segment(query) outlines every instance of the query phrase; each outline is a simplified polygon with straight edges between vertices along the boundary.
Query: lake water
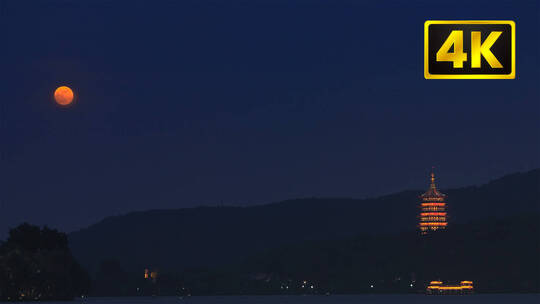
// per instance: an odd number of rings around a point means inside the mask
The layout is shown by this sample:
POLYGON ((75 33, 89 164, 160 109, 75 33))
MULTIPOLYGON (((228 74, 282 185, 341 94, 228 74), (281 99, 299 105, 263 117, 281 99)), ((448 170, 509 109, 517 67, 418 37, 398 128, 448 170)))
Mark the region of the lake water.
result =
MULTIPOLYGON (((343 295, 321 296, 233 296, 211 297, 192 297, 181 299, 177 297, 159 297, 153 298, 149 297, 127 298, 90 298, 83 300, 79 299, 70 303, 75 303, 80 304, 84 303, 119 304, 171 304, 176 303, 180 304, 184 303, 195 304, 313 304, 354 304, 365 303, 372 304, 407 303, 415 304, 430 303, 452 304, 457 303, 461 304, 474 303, 491 303, 496 304, 501 303, 509 303, 514 304, 523 303, 540 304, 540 294, 474 294, 476 295, 456 296, 437 296, 415 295, 343 295)), ((49 303, 65 304, 71 302, 46 302, 49 303)))

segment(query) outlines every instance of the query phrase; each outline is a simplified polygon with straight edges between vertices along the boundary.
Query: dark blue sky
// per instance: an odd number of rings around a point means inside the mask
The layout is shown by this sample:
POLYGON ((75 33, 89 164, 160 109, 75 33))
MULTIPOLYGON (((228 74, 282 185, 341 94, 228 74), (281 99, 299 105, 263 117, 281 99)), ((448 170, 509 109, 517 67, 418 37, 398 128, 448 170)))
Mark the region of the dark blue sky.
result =
POLYGON ((106 216, 137 210, 223 204, 248 205, 301 197, 364 197, 427 187, 429 169, 435 164, 441 188, 483 183, 500 175, 540 167, 540 51, 539 47, 540 1, 452 1, 452 5, 441 5, 434 1, 384 1, 369 5, 359 1, 179 1, 25 1, 3 0, 0 24, 1 179, 0 232, 23 221, 49 225, 69 232, 93 223, 106 216), (517 80, 424 80, 423 75, 423 22, 429 19, 511 19, 517 23, 517 80), (71 85, 78 97, 75 105, 67 109, 56 106, 51 96, 58 85, 71 85))

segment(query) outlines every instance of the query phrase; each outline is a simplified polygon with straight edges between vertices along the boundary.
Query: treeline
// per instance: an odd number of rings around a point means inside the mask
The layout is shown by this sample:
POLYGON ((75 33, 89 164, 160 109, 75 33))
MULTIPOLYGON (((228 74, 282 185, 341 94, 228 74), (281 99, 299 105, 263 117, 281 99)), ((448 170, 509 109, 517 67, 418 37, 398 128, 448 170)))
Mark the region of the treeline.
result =
POLYGON ((540 261, 537 256, 540 251, 540 214, 534 214, 501 220, 497 219, 472 222, 468 224, 450 226, 448 230, 421 236, 415 230, 393 235, 365 236, 336 240, 307 241, 266 250, 251 256, 241 262, 218 267, 198 268, 187 268, 182 271, 168 271, 164 269, 148 269, 156 274, 145 278, 144 270, 125 270, 118 259, 103 260, 92 280, 73 258, 69 250, 66 235, 55 230, 24 224, 10 231, 8 239, 0 245, 0 300, 9 301, 32 300, 67 300, 80 295, 102 296, 201 295, 250 294, 404 293, 422 293, 430 280, 441 280, 445 282, 473 281, 477 292, 540 292, 540 261))
POLYGON ((365 236, 343 241, 319 241, 300 244, 270 251, 254 258, 245 264, 245 269, 255 270, 282 278, 288 278, 294 281, 307 280, 314 282, 323 290, 340 293, 387 292, 411 292, 422 291, 430 280, 441 280, 445 282, 458 282, 462 280, 471 280, 475 282, 475 289, 479 292, 540 292, 540 216, 536 214, 503 220, 487 220, 451 227, 447 230, 420 237, 417 231, 382 237, 373 237, 365 236))
POLYGON ((90 278, 86 272, 74 259, 70 251, 66 234, 45 227, 41 228, 27 224, 23 224, 10 230, 8 239, 0 245, 0 301, 70 300, 77 296, 88 294, 90 286, 90 278))
POLYGON ((119 261, 102 263, 94 288, 94 295, 189 295, 246 294, 306 294, 347 293, 416 293, 424 291, 427 283, 432 280, 441 280, 449 283, 464 280, 473 280, 476 292, 540 292, 540 263, 538 256, 540 249, 540 216, 536 214, 502 220, 485 220, 462 225, 452 226, 447 230, 421 237, 416 230, 395 235, 379 236, 361 236, 342 240, 310 241, 268 250, 250 257, 242 262, 223 267, 188 269, 180 272, 168 273, 166 269, 158 270, 159 274, 155 280, 143 279, 143 272, 130 273, 123 270, 119 261))

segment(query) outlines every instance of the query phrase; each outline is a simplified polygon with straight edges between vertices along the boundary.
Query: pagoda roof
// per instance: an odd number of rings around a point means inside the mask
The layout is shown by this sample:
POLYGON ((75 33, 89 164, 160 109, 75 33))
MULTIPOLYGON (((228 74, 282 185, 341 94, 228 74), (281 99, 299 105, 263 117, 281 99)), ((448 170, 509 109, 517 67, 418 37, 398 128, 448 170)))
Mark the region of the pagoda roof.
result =
POLYGON ((419 197, 424 198, 442 198, 446 197, 446 195, 442 193, 436 188, 435 181, 435 177, 433 171, 431 174, 431 181, 429 189, 423 194, 419 197))

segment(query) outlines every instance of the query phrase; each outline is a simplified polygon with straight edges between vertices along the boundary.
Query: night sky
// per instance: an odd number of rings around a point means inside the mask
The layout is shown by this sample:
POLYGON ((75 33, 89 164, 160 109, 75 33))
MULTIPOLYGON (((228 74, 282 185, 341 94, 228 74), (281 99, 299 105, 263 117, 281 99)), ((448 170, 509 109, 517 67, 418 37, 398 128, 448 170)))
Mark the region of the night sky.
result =
POLYGON ((180 1, 42 1, 0 0, 0 62, 1 142, 0 234, 23 221, 48 225, 68 232, 90 225, 107 216, 139 210, 188 207, 203 205, 252 205, 299 197, 368 197, 408 189, 426 189, 431 166, 436 166, 437 181, 442 189, 486 182, 501 175, 540 167, 540 1, 452 1, 452 5, 431 4, 438 1, 382 1, 377 5, 354 1, 180 1), (429 19, 511 19, 517 23, 517 80, 425 80, 423 76, 423 23, 429 19), (72 86, 78 99, 71 107, 63 108, 53 103, 53 90, 60 85, 72 86))

